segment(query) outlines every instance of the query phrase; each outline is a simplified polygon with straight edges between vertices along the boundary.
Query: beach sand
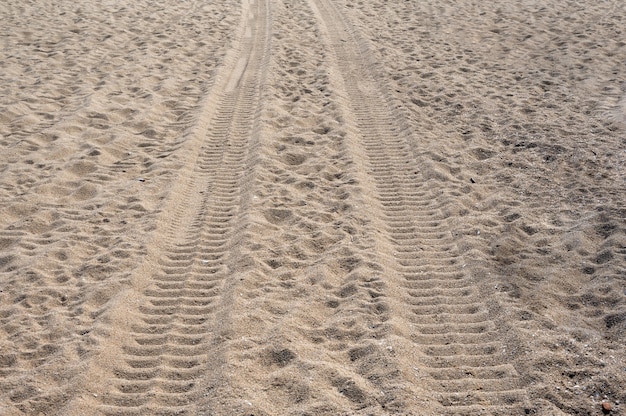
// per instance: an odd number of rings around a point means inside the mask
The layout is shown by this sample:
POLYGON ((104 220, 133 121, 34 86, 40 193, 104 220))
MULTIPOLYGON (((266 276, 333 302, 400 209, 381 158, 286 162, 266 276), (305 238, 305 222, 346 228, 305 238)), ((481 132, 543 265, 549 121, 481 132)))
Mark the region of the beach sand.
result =
POLYGON ((5 0, 0 6, 0 313, 0 415, 575 415, 626 414, 626 35, 626 4, 618 1, 447 1, 247 0, 181 1, 5 0))

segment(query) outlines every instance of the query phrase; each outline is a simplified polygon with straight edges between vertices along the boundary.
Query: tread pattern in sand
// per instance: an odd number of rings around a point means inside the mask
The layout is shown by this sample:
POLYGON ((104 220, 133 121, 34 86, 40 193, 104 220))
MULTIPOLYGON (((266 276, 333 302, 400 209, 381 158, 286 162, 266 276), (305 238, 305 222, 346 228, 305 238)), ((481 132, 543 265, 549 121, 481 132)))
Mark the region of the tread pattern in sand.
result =
POLYGON ((420 363, 429 375, 424 378, 447 414, 468 414, 489 409, 490 414, 509 414, 521 411, 526 407, 526 391, 514 367, 506 363, 502 352, 507 348, 499 339, 496 318, 490 310, 489 293, 482 293, 474 277, 464 270, 464 259, 459 253, 446 219, 449 198, 429 180, 428 164, 419 165, 410 147, 410 132, 403 121, 403 115, 392 107, 380 84, 374 81, 375 63, 368 59, 367 46, 331 2, 316 0, 315 5, 323 19, 332 43, 367 159, 367 168, 374 181, 381 215, 386 225, 386 233, 392 245, 395 268, 399 278, 397 283, 405 288, 404 303, 412 332, 411 339, 422 352, 420 363))
POLYGON ((126 333, 113 337, 96 366, 111 372, 111 390, 99 391, 99 410, 106 414, 160 414, 197 414, 212 389, 228 385, 219 370, 224 361, 221 346, 229 337, 229 315, 238 266, 233 260, 237 255, 237 241, 244 232, 247 201, 250 195, 246 183, 254 170, 260 95, 266 64, 268 18, 266 2, 258 1, 253 4, 244 4, 243 34, 237 56, 231 58, 206 105, 206 131, 200 123, 197 133, 201 146, 189 176, 181 178, 168 209, 162 213, 163 222, 168 224, 160 241, 161 249, 148 255, 147 262, 157 261, 158 267, 144 266, 134 279, 144 289, 117 308, 129 310, 120 313, 132 315, 126 333), (120 358, 108 370, 106 361, 107 351, 118 351, 120 358))
POLYGON ((234 364, 230 391, 225 392, 233 404, 253 414, 305 414, 326 415, 362 413, 384 409, 402 411, 407 396, 391 346, 387 342, 390 315, 382 267, 378 262, 372 228, 362 210, 366 205, 361 196, 363 191, 354 175, 354 164, 346 138, 341 101, 342 91, 337 90, 328 71, 329 51, 322 40, 319 21, 305 2, 273 2, 274 39, 267 87, 272 97, 264 111, 261 148, 255 191, 250 210, 252 218, 249 237, 244 243, 241 253, 254 262, 254 268, 246 273, 239 289, 235 336, 239 340, 230 351, 230 362, 234 364))
POLYGON ((184 1, 6 0, 0 2, 0 269, 0 414, 15 415, 339 415, 552 415, 601 413, 601 400, 614 403, 612 414, 621 414, 624 402, 626 305, 625 148, 625 2, 424 0, 188 0, 184 1))
POLYGON ((407 112, 416 148, 443 174, 447 184, 442 190, 450 193, 450 182, 458 183, 450 220, 458 247, 468 262, 467 270, 481 268, 480 281, 497 290, 502 325, 514 327, 519 341, 508 342, 507 357, 526 381, 532 408, 538 414, 595 414, 601 397, 623 402, 624 373, 614 364, 623 360, 624 348, 617 340, 624 332, 624 238, 624 177, 623 114, 625 44, 621 27, 626 11, 624 2, 510 2, 478 3, 470 1, 403 2, 394 0, 375 4, 338 2, 371 43, 371 58, 382 64, 380 78, 386 80, 395 104, 407 112))
POLYGON ((0 5, 2 45, 0 49, 0 240, 0 404, 0 414, 6 408, 31 414, 53 414, 68 403, 68 396, 80 388, 84 368, 109 331, 105 317, 119 293, 131 284, 129 277, 143 259, 164 197, 170 192, 170 184, 182 164, 191 128, 195 125, 201 98, 214 82, 214 71, 222 60, 229 42, 227 35, 237 24, 237 10, 229 0, 214 1, 209 8, 197 1, 172 4, 138 1, 131 4, 42 0, 30 3, 7 1, 0 5))

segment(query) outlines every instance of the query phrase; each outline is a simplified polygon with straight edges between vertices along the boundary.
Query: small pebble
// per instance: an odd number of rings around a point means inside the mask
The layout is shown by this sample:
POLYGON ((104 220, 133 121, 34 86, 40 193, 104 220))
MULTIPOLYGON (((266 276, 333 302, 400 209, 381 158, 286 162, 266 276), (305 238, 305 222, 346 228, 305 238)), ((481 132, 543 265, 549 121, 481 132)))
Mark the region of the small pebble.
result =
POLYGON ((611 412, 612 411, 612 407, 610 403, 606 402, 603 402, 602 405, 602 410, 604 414, 607 414, 611 412))

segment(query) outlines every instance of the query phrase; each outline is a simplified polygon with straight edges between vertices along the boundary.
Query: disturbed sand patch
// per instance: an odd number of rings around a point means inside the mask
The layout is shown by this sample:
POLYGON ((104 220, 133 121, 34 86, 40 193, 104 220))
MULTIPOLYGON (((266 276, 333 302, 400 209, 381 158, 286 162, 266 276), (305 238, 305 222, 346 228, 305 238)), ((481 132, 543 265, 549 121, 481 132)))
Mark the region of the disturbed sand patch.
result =
POLYGON ((418 2, 246 1, 151 3, 4 2, 0 9, 3 18, 0 87, 0 412, 10 414, 445 414, 600 414, 603 400, 611 403, 613 415, 623 411, 625 306, 624 118, 625 52, 622 27, 626 14, 622 3, 498 2, 478 5, 469 1, 418 2))

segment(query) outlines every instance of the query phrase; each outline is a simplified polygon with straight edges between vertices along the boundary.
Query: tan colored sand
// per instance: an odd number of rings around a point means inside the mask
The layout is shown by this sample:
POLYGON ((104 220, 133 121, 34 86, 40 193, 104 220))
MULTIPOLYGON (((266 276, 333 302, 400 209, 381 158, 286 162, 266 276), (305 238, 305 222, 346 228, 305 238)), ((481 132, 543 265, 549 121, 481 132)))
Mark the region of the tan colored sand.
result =
POLYGON ((611 414, 624 414, 626 375, 626 210, 626 77, 625 6, 619 2, 409 1, 257 0, 97 2, 8 0, 0 4, 0 341, 0 415, 384 415, 553 415, 602 414, 602 403, 611 403, 611 414))

